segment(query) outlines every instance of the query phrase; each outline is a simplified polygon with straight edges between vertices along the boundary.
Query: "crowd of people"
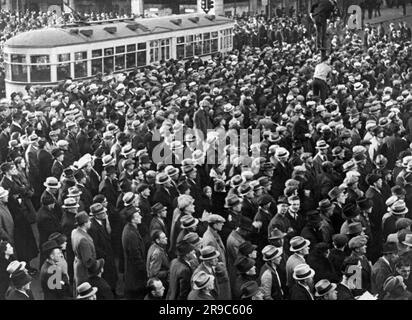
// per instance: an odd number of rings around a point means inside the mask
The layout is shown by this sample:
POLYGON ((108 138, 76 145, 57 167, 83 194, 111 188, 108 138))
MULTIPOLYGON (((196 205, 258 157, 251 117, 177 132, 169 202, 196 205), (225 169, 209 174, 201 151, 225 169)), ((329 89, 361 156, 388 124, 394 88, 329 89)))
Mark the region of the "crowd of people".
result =
POLYGON ((0 101, 0 130, 0 299, 17 300, 34 299, 31 290, 33 279, 39 280, 43 298, 49 300, 72 299, 219 300, 352 300, 367 293, 376 299, 395 300, 411 299, 412 283, 410 272, 412 261, 412 120, 412 50, 410 29, 405 23, 380 32, 371 25, 364 39, 350 31, 336 32, 330 24, 332 54, 326 55, 315 51, 315 40, 303 22, 285 18, 265 19, 261 17, 239 20, 235 33, 235 49, 229 54, 218 54, 205 61, 197 57, 187 61, 164 61, 134 71, 80 83, 68 79, 54 88, 29 87, 0 101))

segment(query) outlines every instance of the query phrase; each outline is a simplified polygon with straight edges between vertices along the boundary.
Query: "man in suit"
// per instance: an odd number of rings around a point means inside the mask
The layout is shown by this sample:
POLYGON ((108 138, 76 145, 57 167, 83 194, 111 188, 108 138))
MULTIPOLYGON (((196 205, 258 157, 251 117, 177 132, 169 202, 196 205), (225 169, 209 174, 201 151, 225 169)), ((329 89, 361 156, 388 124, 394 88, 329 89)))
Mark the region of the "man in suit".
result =
POLYGON ((78 227, 72 231, 71 236, 71 242, 74 254, 75 254, 74 267, 74 278, 76 286, 77 287, 84 282, 88 281, 89 276, 89 269, 95 266, 96 262, 96 252, 93 240, 88 232, 91 226, 91 222, 88 214, 84 212, 81 212, 75 215, 75 221, 78 227))
POLYGON ((379 294, 381 297, 384 293, 383 289, 385 280, 390 276, 395 274, 395 262, 398 257, 398 250, 397 246, 395 242, 386 242, 383 246, 383 256, 379 258, 372 268, 371 281, 371 294, 379 294))
POLYGON ((51 168, 51 176, 55 177, 56 179, 60 180, 61 176, 63 173, 64 167, 63 163, 64 159, 64 153, 61 149, 57 148, 58 149, 53 149, 51 152, 52 156, 54 159, 54 161, 51 168))
POLYGON ((124 227, 122 235, 122 242, 124 254, 124 261, 125 271, 124 275, 125 285, 125 295, 127 299, 143 299, 145 295, 145 288, 147 279, 146 266, 146 254, 143 239, 139 232, 138 226, 141 222, 142 218, 140 214, 140 209, 135 208, 135 210, 127 212, 125 219, 127 224, 124 227))
POLYGON ((85 174, 83 170, 79 169, 74 175, 75 179, 76 179, 77 183, 76 185, 81 192, 80 199, 81 203, 83 203, 86 212, 89 212, 89 209, 93 202, 93 197, 90 191, 86 186, 87 179, 85 174))
POLYGON ((12 122, 10 126, 10 134, 14 133, 15 132, 19 133, 21 136, 24 132, 21 125, 22 121, 22 114, 20 113, 15 113, 12 117, 12 122))
POLYGON ((208 227, 203 235, 202 240, 202 247, 210 246, 214 247, 220 254, 218 258, 219 262, 222 262, 226 267, 226 249, 220 236, 219 233, 222 229, 224 224, 226 221, 221 215, 213 214, 208 217, 207 223, 208 221, 208 227))
MULTIPOLYGON (((50 235, 56 232, 61 232, 61 222, 55 211, 55 199, 50 196, 44 196, 41 201, 41 206, 37 214, 37 225, 39 233, 39 247, 41 247, 48 239, 50 235)), ((40 265, 44 260, 45 258, 43 254, 43 249, 42 251, 40 261, 40 265)))
POLYGON ((205 141, 207 136, 207 130, 212 128, 211 122, 209 114, 209 108, 211 107, 210 103, 206 100, 204 100, 199 103, 199 107, 195 112, 193 118, 194 128, 195 134, 198 138, 199 141, 205 141))
POLYGON ((12 216, 7 206, 9 194, 9 192, 2 187, 0 187, 0 238, 5 239, 12 245, 14 244, 14 221, 12 216))
POLYGON ((159 231, 164 232, 167 236, 169 232, 167 228, 166 227, 165 220, 167 213, 167 208, 165 207, 160 203, 156 203, 151 207, 153 216, 152 220, 151 220, 149 229, 150 235, 153 235, 155 231, 159 231))
POLYGON ((96 203, 90 206, 90 213, 93 217, 91 219, 91 226, 88 232, 93 240, 96 251, 96 259, 104 259, 104 271, 101 277, 106 280, 115 295, 115 291, 117 282, 117 272, 115 264, 115 257, 113 251, 111 240, 111 230, 110 225, 108 222, 107 210, 101 203, 96 203))
POLYGON ((40 180, 39 182, 43 184, 45 181, 47 177, 51 176, 51 171, 53 163, 53 158, 52 156, 45 148, 47 141, 44 139, 40 139, 39 142, 39 149, 37 155, 40 170, 39 171, 39 176, 40 180))
POLYGON ((166 251, 168 240, 167 236, 164 232, 156 229, 152 235, 152 244, 148 250, 146 266, 147 276, 149 278, 155 277, 162 281, 163 285, 168 289, 168 280, 170 263, 169 258, 166 251))
POLYGON ((79 146, 76 139, 76 135, 78 130, 77 126, 75 122, 69 122, 65 125, 68 131, 68 133, 65 139, 68 143, 68 151, 66 154, 66 159, 68 164, 72 164, 75 162, 74 161, 78 160, 80 155, 79 150, 79 146))
POLYGON ((8 146, 10 139, 10 127, 8 123, 6 122, 2 122, 0 126, 1 130, 2 130, 0 136, 0 159, 1 163, 5 161, 7 161, 6 160, 8 156, 8 146))
POLYGON ((365 194, 365 197, 371 200, 373 204, 373 208, 372 212, 369 216, 370 220, 372 236, 373 239, 380 239, 372 249, 371 247, 371 257, 372 261, 376 260, 379 256, 381 251, 382 235, 382 219, 386 211, 385 197, 382 193, 382 186, 383 180, 379 175, 371 174, 366 177, 366 181, 369 187, 365 194))
POLYGON ((88 124, 87 120, 83 119, 81 119, 78 124, 80 129, 77 135, 76 136, 76 140, 79 150, 79 155, 82 156, 85 154, 90 153, 92 152, 90 142, 91 141, 88 135, 88 124))
POLYGON ((174 199, 171 192, 172 184, 171 179, 164 173, 159 173, 156 177, 157 190, 155 192, 153 198, 153 203, 160 203, 167 208, 166 226, 167 225, 169 229, 171 226, 173 215, 173 201, 174 199))
MULTIPOLYGON (((261 269, 259 279, 264 292, 264 300, 283 300, 285 297, 284 291, 286 282, 282 282, 282 278, 279 272, 280 272, 279 267, 282 260, 282 248, 278 248, 271 245, 267 245, 262 251, 263 259, 265 262, 261 269)), ((285 276, 284 274, 283 280, 285 280, 285 276)))
POLYGON ((308 266, 310 265, 304 264, 299 264, 294 268, 293 273, 293 279, 297 282, 291 287, 291 291, 290 300, 314 300, 313 291, 313 279, 315 271, 308 266))
POLYGON ((278 147, 275 152, 275 162, 276 162, 275 166, 271 180, 272 180, 271 194, 275 200, 281 195, 282 195, 285 188, 285 182, 290 179, 293 171, 292 165, 288 161, 290 154, 288 150, 282 147, 278 147))
POLYGON ((312 6, 310 11, 310 15, 312 19, 316 26, 316 47, 318 50, 322 49, 326 49, 326 40, 327 20, 331 18, 335 10, 336 6, 336 0, 320 0, 312 6))
POLYGON ((166 300, 186 300, 191 290, 191 285, 192 269, 189 261, 193 257, 194 247, 184 241, 177 245, 177 257, 171 263, 170 268, 169 285, 169 289, 166 296, 166 300))
POLYGON ((41 192, 40 174, 40 170, 38 158, 37 154, 38 150, 38 142, 39 138, 35 133, 29 137, 29 142, 28 140, 29 145, 25 153, 25 159, 27 166, 27 173, 30 184, 34 187, 34 195, 40 196, 41 192))
POLYGON ((19 270, 12 273, 10 278, 11 280, 12 288, 6 294, 6 300, 34 300, 33 296, 31 292, 30 287, 32 280, 32 276, 28 275, 26 271, 22 270, 19 270))

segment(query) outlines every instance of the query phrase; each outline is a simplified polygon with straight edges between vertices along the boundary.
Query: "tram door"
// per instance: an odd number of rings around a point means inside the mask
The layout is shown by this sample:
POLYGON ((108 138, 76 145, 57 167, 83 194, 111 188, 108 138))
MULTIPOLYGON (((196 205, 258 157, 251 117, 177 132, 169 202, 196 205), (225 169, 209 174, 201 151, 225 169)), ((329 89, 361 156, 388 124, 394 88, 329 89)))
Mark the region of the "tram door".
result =
POLYGON ((162 61, 167 60, 171 58, 171 39, 169 38, 165 38, 167 39, 162 39, 149 41, 149 62, 152 63, 158 61, 162 61))

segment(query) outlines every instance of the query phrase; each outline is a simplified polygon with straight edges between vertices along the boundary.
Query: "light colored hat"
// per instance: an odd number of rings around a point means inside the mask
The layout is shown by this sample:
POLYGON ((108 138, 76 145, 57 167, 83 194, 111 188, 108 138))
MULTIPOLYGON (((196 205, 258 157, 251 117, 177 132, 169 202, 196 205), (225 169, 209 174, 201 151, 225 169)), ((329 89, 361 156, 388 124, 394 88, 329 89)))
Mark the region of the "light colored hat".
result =
POLYGON ((293 278, 296 280, 304 280, 310 278, 314 276, 315 272, 309 265, 305 264, 298 264, 294 269, 293 274, 293 278))

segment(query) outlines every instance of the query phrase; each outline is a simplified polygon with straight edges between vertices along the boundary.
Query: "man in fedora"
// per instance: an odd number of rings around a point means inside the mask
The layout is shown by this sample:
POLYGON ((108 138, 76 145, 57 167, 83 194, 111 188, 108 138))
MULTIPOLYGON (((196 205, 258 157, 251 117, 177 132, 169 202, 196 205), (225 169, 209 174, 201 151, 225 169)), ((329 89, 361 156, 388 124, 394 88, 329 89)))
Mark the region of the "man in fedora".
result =
POLYGON ((223 217, 217 214, 211 214, 208 218, 207 223, 208 221, 208 227, 203 235, 202 239, 202 243, 203 247, 209 246, 213 247, 220 252, 219 258, 219 262, 222 262, 226 267, 226 249, 221 238, 219 234, 222 230, 223 226, 226 221, 223 217))
POLYGON ((25 270, 17 270, 11 274, 10 278, 12 287, 6 294, 6 300, 34 300, 30 287, 33 279, 25 270))
POLYGON ((333 189, 329 191, 328 196, 333 204, 334 204, 334 209, 332 214, 330 218, 331 218, 332 225, 334 229, 334 233, 336 234, 340 232, 341 227, 344 222, 343 215, 343 207, 346 202, 347 196, 347 195, 344 189, 339 187, 334 187, 333 189))
POLYGON ((337 274, 341 275, 341 271, 343 262, 348 255, 347 251, 345 250, 347 247, 348 242, 348 238, 346 235, 342 234, 336 234, 332 236, 332 246, 334 246, 330 250, 328 258, 337 273, 337 274))
POLYGON ((234 283, 236 278, 236 271, 234 265, 238 255, 239 250, 239 246, 243 243, 251 232, 253 232, 252 221, 248 218, 240 215, 239 225, 236 229, 232 231, 227 239, 226 245, 227 259, 227 266, 231 285, 232 287, 234 283))
POLYGON ((181 230, 178 235, 176 239, 176 243, 177 243, 183 240, 184 236, 191 232, 196 232, 198 226, 199 220, 191 215, 183 215, 180 219, 181 226, 181 230))
POLYGON ((89 279, 89 274, 88 270, 96 264, 96 252, 93 240, 88 233, 89 228, 90 230, 91 222, 89 216, 84 212, 76 213, 75 220, 77 228, 72 231, 71 235, 71 239, 74 255, 75 253, 74 268, 74 278, 76 286, 78 286, 89 279))
POLYGON ((70 289, 69 280, 67 276, 61 266, 60 261, 64 258, 61 249, 59 245, 55 240, 49 240, 44 242, 42 246, 42 252, 45 259, 40 271, 40 280, 42 289, 44 296, 44 300, 64 300, 70 298, 70 289))
POLYGON ((315 297, 319 300, 337 300, 337 290, 336 292, 337 285, 333 283, 326 279, 322 279, 315 284, 315 297))
POLYGON ((388 235, 396 232, 397 231, 396 227, 396 223, 399 219, 404 218, 407 213, 408 213, 408 209, 406 206, 405 201, 401 200, 398 200, 389 208, 390 216, 385 219, 382 226, 382 233, 383 239, 387 239, 388 235))
POLYGON ((327 144, 325 140, 318 140, 316 143, 316 148, 318 151, 316 155, 314 156, 313 161, 313 166, 315 170, 318 181, 320 183, 320 179, 324 172, 322 166, 323 162, 329 161, 328 156, 329 145, 327 144))
POLYGON ((76 300, 96 300, 97 298, 96 294, 98 290, 96 287, 92 287, 89 282, 84 282, 77 287, 77 291, 78 295, 77 294, 76 300))
POLYGON ((93 197, 91 191, 86 187, 87 179, 86 175, 82 169, 80 169, 75 172, 74 177, 76 181, 77 182, 75 187, 80 191, 80 201, 84 206, 86 212, 89 212, 89 209, 93 202, 93 197))
POLYGON ((315 271, 309 267, 309 265, 303 263, 296 266, 293 271, 293 278, 296 282, 293 285, 290 290, 290 300, 314 300, 313 291, 313 278, 315 274, 315 271))
POLYGON ((168 284, 168 280, 170 264, 170 260, 167 253, 166 248, 167 250, 168 239, 166 235, 163 231, 157 229, 151 234, 152 240, 152 244, 149 249, 147 254, 146 265, 147 277, 149 279, 154 277, 159 279, 163 283, 167 292, 168 284))
POLYGON ((2 187, 0 187, 0 236, 1 238, 7 240, 12 246, 14 243, 14 221, 12 216, 7 206, 9 194, 9 192, 2 187))
POLYGON ((323 242, 323 234, 321 230, 320 231, 320 227, 322 220, 317 210, 311 210, 306 213, 306 220, 307 220, 306 224, 303 228, 301 234, 302 237, 310 241, 311 245, 313 246, 317 244, 318 243, 323 242))
POLYGON ((265 262, 260 271, 260 275, 259 277, 262 288, 264 292, 264 300, 281 300, 285 299, 287 293, 286 282, 286 273, 281 270, 280 266, 282 259, 283 248, 281 248, 269 245, 262 249, 263 259, 265 262))
POLYGON ((372 267, 371 282, 371 293, 375 295, 378 294, 382 297, 383 291, 383 284, 388 277, 395 274, 395 263, 398 258, 398 249, 396 243, 392 242, 384 242, 383 248, 382 257, 380 257, 372 267))
POLYGON ((164 232, 166 236, 169 234, 169 230, 166 226, 166 222, 165 221, 167 213, 167 208, 160 203, 155 203, 151 208, 152 218, 150 222, 150 224, 149 231, 152 236, 154 232, 158 230, 164 232))
POLYGON ((90 206, 90 214, 92 215, 90 229, 88 229, 88 233, 93 240, 96 252, 96 259, 104 259, 104 270, 102 277, 111 287, 113 294, 115 294, 116 286, 118 278, 115 262, 115 254, 112 245, 110 225, 108 219, 107 210, 101 203, 95 203, 90 206))
POLYGON ((139 208, 136 208, 132 211, 127 211, 125 216, 126 224, 124 227, 122 235, 122 242, 124 254, 124 262, 125 270, 124 274, 125 286, 125 295, 127 299, 144 299, 144 292, 147 279, 146 264, 146 252, 144 242, 138 227, 142 220, 139 208))
POLYGON ((46 180, 43 184, 45 188, 40 198, 40 202, 45 197, 50 197, 54 200, 56 212, 58 216, 60 220, 62 215, 61 207, 61 203, 59 203, 58 198, 58 194, 60 187, 61 189, 61 184, 58 180, 58 178, 52 177, 47 177, 46 180))
POLYGON ((193 284, 192 286, 193 288, 189 294, 187 300, 215 300, 213 293, 214 288, 215 284, 215 277, 212 275, 202 271, 194 274, 192 280, 193 284))
POLYGON ((253 190, 249 184, 250 183, 242 183, 238 188, 240 197, 242 198, 242 215, 247 217, 253 220, 257 210, 258 210, 258 206, 256 202, 256 200, 254 200, 254 194, 253 190))
POLYGON ((292 165, 288 161, 290 154, 288 150, 282 147, 278 147, 275 152, 275 159, 277 162, 271 179, 272 183, 271 190, 271 195, 276 199, 282 194, 285 187, 285 182, 290 179, 293 171, 292 165))
POLYGON ((371 287, 371 277, 372 267, 371 262, 367 259, 366 255, 367 245, 367 237, 364 235, 360 235, 353 238, 349 241, 349 249, 351 249, 351 256, 359 259, 361 264, 361 282, 362 288, 355 292, 361 294, 366 291, 370 291, 371 287))
POLYGON ((305 257, 309 254, 310 241, 300 236, 295 236, 290 241, 290 250, 293 254, 289 257, 286 263, 286 282, 289 289, 291 288, 294 283, 293 278, 293 272, 295 267, 300 264, 306 263, 305 257))
POLYGON ((177 258, 173 259, 170 266, 169 287, 166 297, 166 300, 186 300, 191 290, 191 286, 192 270, 189 261, 192 257, 192 252, 194 251, 194 247, 190 244, 184 241, 177 244, 177 258))
POLYGON ((233 194, 234 195, 229 195, 225 198, 225 202, 224 206, 226 210, 227 219, 228 221, 224 224, 222 232, 222 240, 226 242, 231 232, 239 226, 242 208, 242 203, 243 199, 233 194))
POLYGON ((251 281, 244 283, 241 287, 241 300, 264 300, 263 295, 264 294, 262 288, 257 285, 259 284, 255 281, 251 281))
POLYGON ((51 153, 54 159, 54 161, 51 168, 51 176, 55 177, 56 179, 60 179, 63 173, 64 167, 63 163, 64 161, 64 153, 61 149, 57 148, 56 148, 52 150, 51 153))
POLYGON ((241 286, 245 283, 249 281, 256 280, 256 271, 255 260, 251 258, 243 257, 245 256, 240 256, 235 263, 235 266, 237 270, 237 276, 236 280, 235 285, 231 290, 233 300, 239 300, 241 296, 241 286))
MULTIPOLYGON (((48 239, 50 235, 56 232, 61 232, 61 222, 59 217, 56 213, 55 208, 55 199, 50 196, 44 196, 41 201, 41 206, 37 214, 37 225, 39 233, 39 246, 41 247, 48 239)), ((41 265, 44 260, 43 252, 41 254, 40 263, 41 265)))
POLYGON ((89 275, 88 283, 93 287, 98 288, 96 295, 96 300, 113 300, 115 296, 111 287, 107 282, 102 276, 104 272, 105 264, 105 259, 97 259, 96 264, 89 269, 89 275))
POLYGON ((318 208, 321 221, 319 228, 322 233, 323 241, 327 243, 331 243, 332 241, 332 237, 334 233, 334 230, 331 219, 332 213, 333 215, 334 206, 330 201, 329 199, 324 199, 319 202, 319 204, 318 208))
POLYGON ((38 147, 38 137, 36 134, 32 134, 29 138, 29 145, 25 152, 25 156, 27 175, 30 183, 33 187, 35 191, 33 196, 40 197, 41 193, 40 178, 40 173, 39 162, 37 157, 38 147))
POLYGON ((173 202, 174 198, 172 192, 172 183, 170 177, 165 173, 159 173, 156 177, 156 190, 153 196, 153 203, 160 203, 167 208, 166 224, 170 229, 173 215, 173 202))
POLYGON ((219 289, 217 279, 216 267, 218 266, 219 262, 218 258, 220 254, 214 247, 210 246, 205 246, 200 251, 201 254, 199 258, 201 262, 193 273, 192 278, 192 282, 197 273, 201 272, 205 272, 215 277, 215 283, 213 295, 218 298, 219 293, 219 289))

